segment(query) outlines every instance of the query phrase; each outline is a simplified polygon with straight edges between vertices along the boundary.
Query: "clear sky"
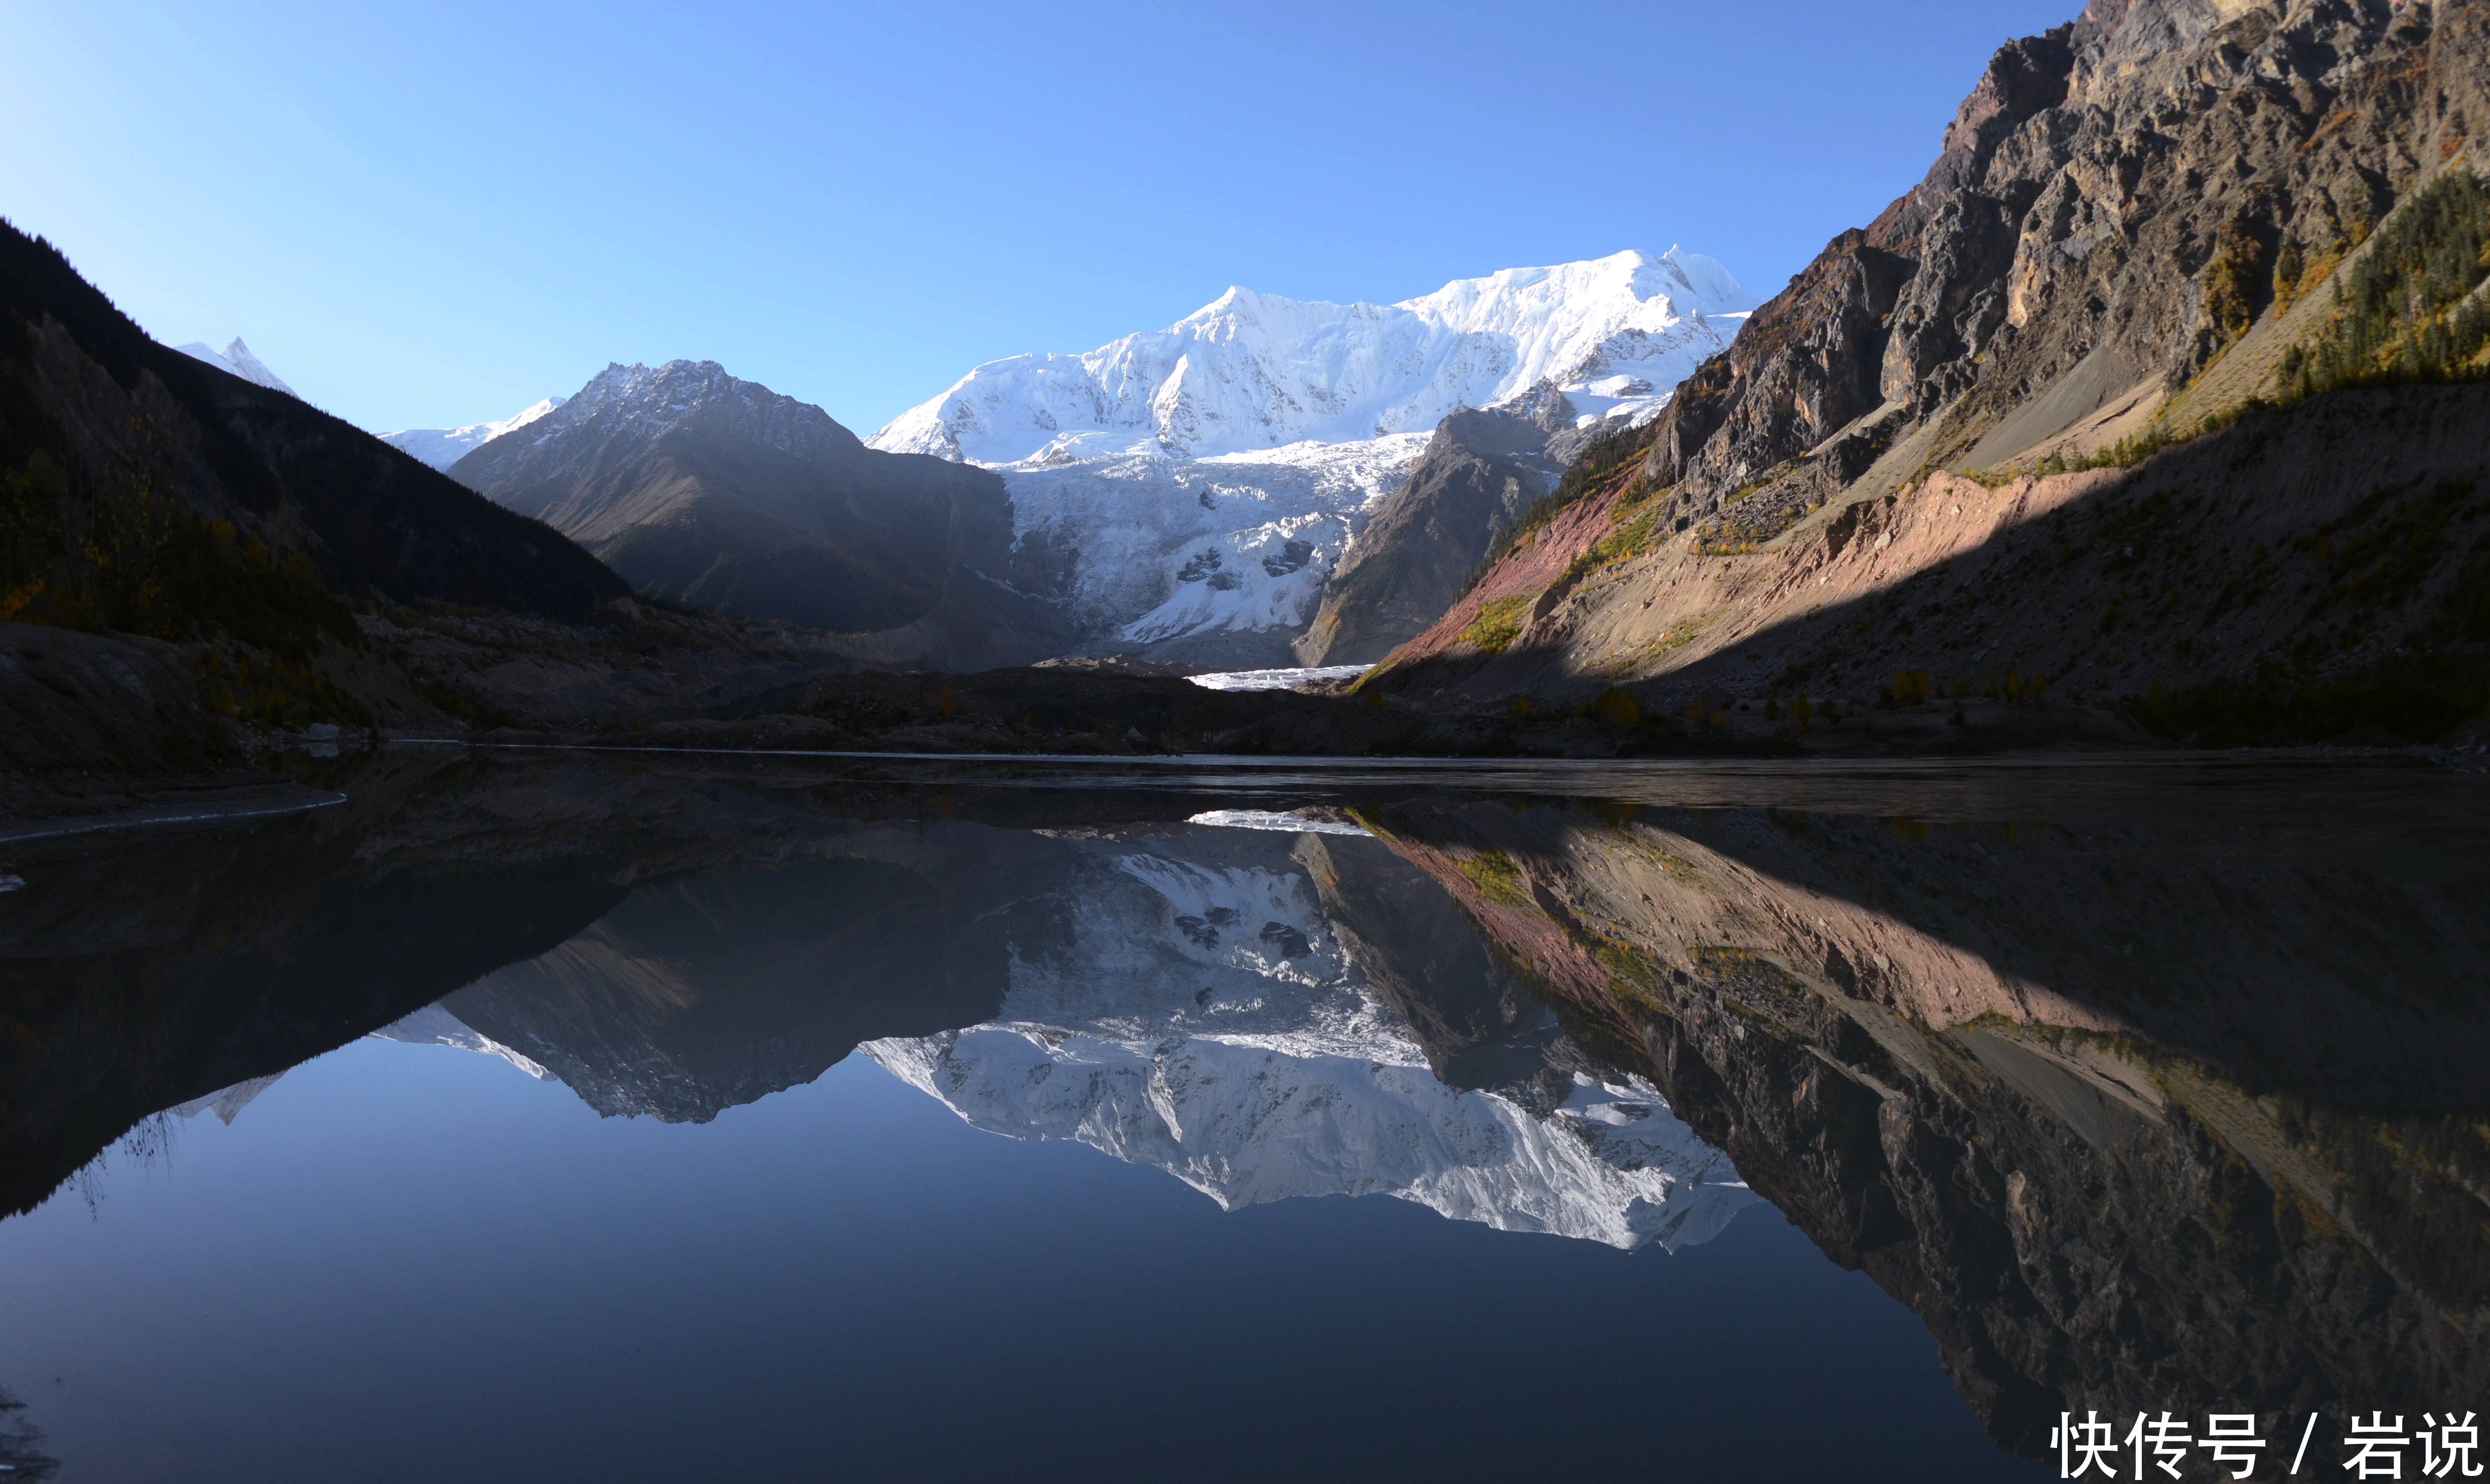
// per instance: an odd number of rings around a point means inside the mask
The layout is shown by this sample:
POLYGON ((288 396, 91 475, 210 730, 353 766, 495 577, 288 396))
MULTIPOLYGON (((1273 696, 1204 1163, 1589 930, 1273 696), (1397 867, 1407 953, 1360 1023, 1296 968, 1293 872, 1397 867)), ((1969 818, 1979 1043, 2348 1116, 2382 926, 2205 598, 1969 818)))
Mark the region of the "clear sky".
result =
POLYGON ((1997 44, 2070 18, 2080 0, 1649 0, 1616 5, 990 3, 569 5, 0 0, 0 214, 53 241, 149 331, 169 342, 241 336, 306 399, 375 431, 478 421, 576 387, 609 361, 711 358, 869 432, 983 360, 1028 351, 1079 351, 1180 318, 1232 283, 1296 298, 1392 301, 1494 270, 1680 244, 1718 257, 1761 297, 1777 289, 1836 232, 1862 223, 1925 171, 1943 126, 1997 44))

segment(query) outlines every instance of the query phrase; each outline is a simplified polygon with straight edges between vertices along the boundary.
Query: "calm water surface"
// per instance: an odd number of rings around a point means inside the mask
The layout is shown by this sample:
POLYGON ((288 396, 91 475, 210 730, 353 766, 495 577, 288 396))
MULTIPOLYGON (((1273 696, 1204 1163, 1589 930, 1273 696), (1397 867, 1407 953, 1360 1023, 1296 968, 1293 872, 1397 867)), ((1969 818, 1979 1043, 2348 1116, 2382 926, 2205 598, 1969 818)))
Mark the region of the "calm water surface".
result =
MULTIPOLYGON (((1765 768, 988 765, 468 756, 405 750, 322 774, 347 804, 255 829, 0 845, 0 1474, 71 1480, 873 1478, 2048 1478, 2059 1413, 2254 1413, 2275 1478, 2315 1413, 2308 1476, 2340 1476, 2347 1415, 2490 1411, 2490 785, 2446 770, 2179 764, 1765 768)), ((2229 1476, 2191 1453, 2181 1477, 2229 1476)))

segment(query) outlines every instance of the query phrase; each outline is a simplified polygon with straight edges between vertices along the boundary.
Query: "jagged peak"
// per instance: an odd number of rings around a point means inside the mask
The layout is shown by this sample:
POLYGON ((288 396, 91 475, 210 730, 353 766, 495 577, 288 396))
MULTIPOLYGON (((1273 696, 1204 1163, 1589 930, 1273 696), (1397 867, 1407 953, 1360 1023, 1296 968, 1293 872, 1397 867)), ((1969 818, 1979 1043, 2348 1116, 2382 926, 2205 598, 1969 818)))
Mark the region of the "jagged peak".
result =
POLYGON ((1723 264, 1674 245, 1662 254, 1631 249, 1580 262, 1502 270, 1391 304, 1295 300, 1236 285, 1166 329, 1135 333, 1081 356, 1023 356, 985 363, 874 434, 871 446, 997 465, 1057 456, 1077 443, 1088 453, 1147 450, 1198 457, 1311 442, 1345 442, 1425 429, 1457 406, 1483 406, 1517 395, 1543 379, 1568 388, 1600 380, 1608 389, 1587 393, 1602 412, 1623 396, 1658 396, 1726 340, 1707 320, 1742 317, 1755 302, 1723 264))
POLYGON ((292 395, 298 394, 272 371, 252 353, 242 337, 236 335, 221 352, 202 342, 190 342, 174 347, 178 351, 256 385, 292 395))

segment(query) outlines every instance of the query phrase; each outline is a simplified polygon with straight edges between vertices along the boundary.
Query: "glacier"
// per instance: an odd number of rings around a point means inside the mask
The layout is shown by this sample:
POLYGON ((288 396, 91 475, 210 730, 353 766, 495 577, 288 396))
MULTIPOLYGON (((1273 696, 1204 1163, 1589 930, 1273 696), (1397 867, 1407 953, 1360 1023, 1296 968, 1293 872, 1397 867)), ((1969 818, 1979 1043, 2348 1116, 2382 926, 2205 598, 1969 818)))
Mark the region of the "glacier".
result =
POLYGON ((1300 667, 1193 674, 1188 677, 1192 683, 1206 689, 1231 692, 1244 692, 1287 689, 1312 681, 1349 679, 1361 673, 1369 667, 1357 665, 1345 666, 1300 667))
POLYGON ((402 430, 381 434, 382 441, 405 451, 431 468, 445 471, 473 449, 496 438, 537 421, 565 405, 568 398, 551 395, 501 420, 475 423, 453 428, 402 430))
POLYGON ((1016 538, 1064 556, 1067 609, 1097 650, 1142 649, 1217 635, 1271 634, 1271 657, 1312 618, 1325 582, 1372 513, 1400 482, 1441 418, 1455 410, 1561 394, 1580 429, 1654 416, 1678 383, 1733 337, 1754 301, 1721 263, 1675 247, 1659 256, 1634 251, 1556 267, 1510 269, 1391 305, 1295 300, 1235 288, 1167 329, 1131 335, 1084 355, 1027 355, 986 363, 874 434, 869 446, 980 464, 1001 471, 1014 502, 1016 538))

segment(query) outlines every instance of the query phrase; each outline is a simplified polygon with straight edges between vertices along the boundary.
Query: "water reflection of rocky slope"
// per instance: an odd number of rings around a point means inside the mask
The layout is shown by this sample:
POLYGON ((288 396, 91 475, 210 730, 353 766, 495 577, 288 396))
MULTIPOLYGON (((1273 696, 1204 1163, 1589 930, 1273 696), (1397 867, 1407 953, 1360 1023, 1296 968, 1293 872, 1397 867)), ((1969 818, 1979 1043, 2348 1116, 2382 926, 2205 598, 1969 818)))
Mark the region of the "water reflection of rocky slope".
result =
POLYGON ((406 1013, 500 964, 541 952, 595 919, 619 895, 612 843, 510 827, 528 807, 548 821, 547 801, 460 777, 446 756, 367 773, 354 802, 259 830, 66 840, 9 846, 9 873, 20 883, 0 898, 0 1212, 28 1209, 140 1119, 285 1070, 406 1013))
MULTIPOLYGON (((912 814, 918 802, 906 793, 843 795, 836 810, 811 796, 808 781, 768 779, 742 765, 660 771, 419 751, 338 766, 348 803, 264 827, 201 834, 76 837, 7 845, 0 901, 0 1211, 29 1208, 143 1119, 188 1105, 231 1114, 247 1100, 245 1089, 514 964, 538 960, 608 918, 628 925, 649 917, 631 899, 641 882, 780 867, 821 870, 857 812, 912 814)), ((926 1019, 922 1011, 844 1022, 823 1010, 810 1024, 759 1026, 760 1061, 783 1054, 765 1044, 807 1030, 855 1040, 978 1018, 974 1004, 926 1019)), ((767 894, 755 893, 743 926, 767 926, 767 894)), ((700 1024, 712 1039, 745 1028, 700 1024)))
POLYGON ((2312 849, 2245 825, 1974 826, 1752 811, 1411 808, 1377 820, 1403 853, 1442 882, 1533 977, 1586 1046, 1651 1078, 1686 1121, 1838 1261, 1863 1269, 1928 1324, 1958 1384, 2004 1443, 2035 1449, 2060 1409, 2432 1407, 2481 1393, 2490 1356, 2473 1336, 2490 1317, 2490 1170, 2479 1069, 2490 1063, 2483 878, 2476 859, 2437 860, 2344 818, 2312 849))

